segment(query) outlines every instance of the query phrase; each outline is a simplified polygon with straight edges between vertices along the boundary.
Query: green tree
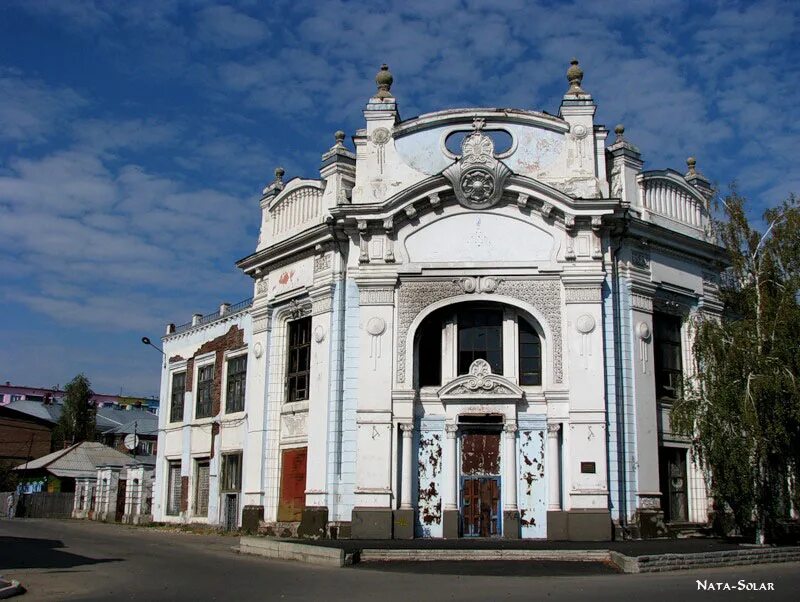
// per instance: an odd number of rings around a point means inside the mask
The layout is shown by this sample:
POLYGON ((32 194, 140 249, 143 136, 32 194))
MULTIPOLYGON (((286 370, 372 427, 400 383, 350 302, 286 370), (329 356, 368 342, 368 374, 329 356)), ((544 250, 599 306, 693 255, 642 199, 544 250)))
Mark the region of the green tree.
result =
POLYGON ((95 439, 96 425, 96 409, 92 401, 93 394, 90 381, 84 374, 78 374, 65 386, 62 411, 56 430, 57 438, 62 442, 69 445, 79 442, 95 439))
POLYGON ((725 248, 730 264, 720 282, 720 295, 725 308, 721 317, 700 316, 696 324, 694 351, 696 374, 686 381, 682 398, 672 407, 672 425, 693 437, 693 450, 710 475, 710 487, 717 515, 730 514, 742 533, 754 531, 758 544, 775 537, 778 520, 787 516, 790 498, 797 502, 798 467, 800 463, 800 311, 800 207, 795 196, 762 214, 766 227, 762 235, 748 220, 745 201, 735 189, 720 203, 722 218, 712 223, 719 244, 725 248))

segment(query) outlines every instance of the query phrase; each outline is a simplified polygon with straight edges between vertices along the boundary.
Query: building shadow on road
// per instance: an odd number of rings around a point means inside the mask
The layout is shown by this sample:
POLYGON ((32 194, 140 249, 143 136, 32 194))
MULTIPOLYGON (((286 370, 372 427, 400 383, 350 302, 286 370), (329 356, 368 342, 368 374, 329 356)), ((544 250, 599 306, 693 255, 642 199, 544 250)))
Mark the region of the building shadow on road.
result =
POLYGON ((528 561, 510 560, 491 561, 423 561, 419 562, 409 561, 377 562, 360 563, 353 566, 362 569, 403 573, 475 576, 498 576, 509 577, 607 575, 618 574, 616 568, 601 562, 528 561))
POLYGON ((36 569, 69 568, 79 566, 121 561, 125 559, 119 558, 95 559, 65 551, 62 540, 52 539, 28 538, 0 536, 0 569, 36 569))

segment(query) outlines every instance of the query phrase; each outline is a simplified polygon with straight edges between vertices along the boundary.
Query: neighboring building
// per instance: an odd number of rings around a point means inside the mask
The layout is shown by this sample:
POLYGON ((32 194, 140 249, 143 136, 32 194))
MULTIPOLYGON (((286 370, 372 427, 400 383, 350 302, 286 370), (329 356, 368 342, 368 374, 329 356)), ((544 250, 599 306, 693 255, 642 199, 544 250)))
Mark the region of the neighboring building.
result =
MULTIPOLYGON (((39 390, 24 388, 29 391, 40 391, 41 395, 35 394, 13 393, 23 399, 10 399, 0 406, 0 428, 7 436, 0 439, 0 463, 5 455, 16 459, 16 464, 27 459, 34 459, 53 451, 54 446, 61 446, 60 442, 53 440, 53 432, 62 413, 62 398, 58 390, 39 390)), ((133 404, 122 405, 95 397, 93 401, 97 404, 96 419, 96 436, 97 440, 122 452, 148 457, 156 455, 158 416, 148 408, 133 404), (128 449, 125 444, 126 435, 134 435, 137 442, 136 448, 128 449)), ((14 387, 18 390, 23 387, 14 387)))
MULTIPOLYGON (((47 404, 60 402, 64 395, 64 391, 57 388, 51 389, 12 385, 8 380, 4 385, 0 385, 0 407, 14 401, 27 401, 38 402, 47 404)), ((91 400, 99 407, 107 406, 130 407, 142 408, 156 415, 158 414, 158 399, 154 398, 136 397, 94 393, 91 400)))
POLYGON ((15 470, 19 473, 21 493, 52 492, 74 492, 77 478, 95 478, 98 467, 105 465, 127 466, 136 462, 133 458, 98 442, 81 442, 60 450, 56 451, 39 458, 18 465, 15 470))
POLYGON ((281 168, 261 197, 261 229, 256 251, 236 264, 254 280, 254 299, 167 329, 154 504, 154 520, 234 525, 260 518, 268 531, 360 538, 491 536, 582 540, 611 538, 613 527, 647 536, 664 533, 664 525, 708 522, 705 478, 688 453, 689 441, 671 432, 668 411, 683 376, 691 373, 692 319, 721 312, 717 284, 723 256, 707 234, 709 185, 690 158, 685 176, 673 170, 643 171, 643 158, 619 125, 610 144, 606 127, 594 123, 595 101, 581 86, 583 73, 573 61, 558 115, 519 109, 451 109, 401 121, 385 65, 377 76, 378 91, 365 107, 366 126, 354 134, 355 153, 347 148, 343 131, 322 158, 319 178, 283 181, 281 168))

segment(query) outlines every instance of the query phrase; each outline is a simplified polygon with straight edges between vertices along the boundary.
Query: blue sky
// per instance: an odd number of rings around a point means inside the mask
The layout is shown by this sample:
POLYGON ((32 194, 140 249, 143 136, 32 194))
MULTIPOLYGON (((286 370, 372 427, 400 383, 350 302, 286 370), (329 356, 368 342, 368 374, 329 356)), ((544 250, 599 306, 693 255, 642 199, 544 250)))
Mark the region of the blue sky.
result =
POLYGON ((776 204, 790 192, 800 192, 797 146, 800 141, 798 2, 696 2, 628 0, 587 2, 418 0, 355 2, 294 1, 221 3, 201 1, 5 0, 0 7, 0 381, 41 386, 62 385, 78 372, 86 372, 98 392, 157 393, 160 355, 138 342, 143 334, 157 340, 167 322, 184 323, 195 312, 211 312, 222 301, 235 302, 251 295, 251 284, 232 264, 255 249, 259 220, 258 193, 280 163, 290 176, 317 176, 320 154, 329 148, 336 128, 351 134, 362 124, 361 108, 374 90, 374 76, 381 62, 389 62, 402 117, 454 106, 510 106, 555 112, 567 86, 564 74, 571 56, 578 57, 585 72, 583 87, 595 96, 600 124, 626 124, 626 137, 641 148, 647 167, 685 169, 685 157, 696 155, 700 171, 723 187, 735 179, 756 209, 776 204))

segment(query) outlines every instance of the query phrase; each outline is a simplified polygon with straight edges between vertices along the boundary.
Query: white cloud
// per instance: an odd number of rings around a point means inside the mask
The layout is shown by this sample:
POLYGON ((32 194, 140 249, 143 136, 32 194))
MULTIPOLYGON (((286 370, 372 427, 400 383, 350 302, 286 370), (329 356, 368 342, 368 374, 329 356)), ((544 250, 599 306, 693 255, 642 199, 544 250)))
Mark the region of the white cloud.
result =
POLYGON ((203 9, 197 14, 197 34, 199 39, 224 49, 238 49, 258 44, 267 38, 268 31, 264 23, 229 6, 222 5, 220 6, 210 6, 203 9))

